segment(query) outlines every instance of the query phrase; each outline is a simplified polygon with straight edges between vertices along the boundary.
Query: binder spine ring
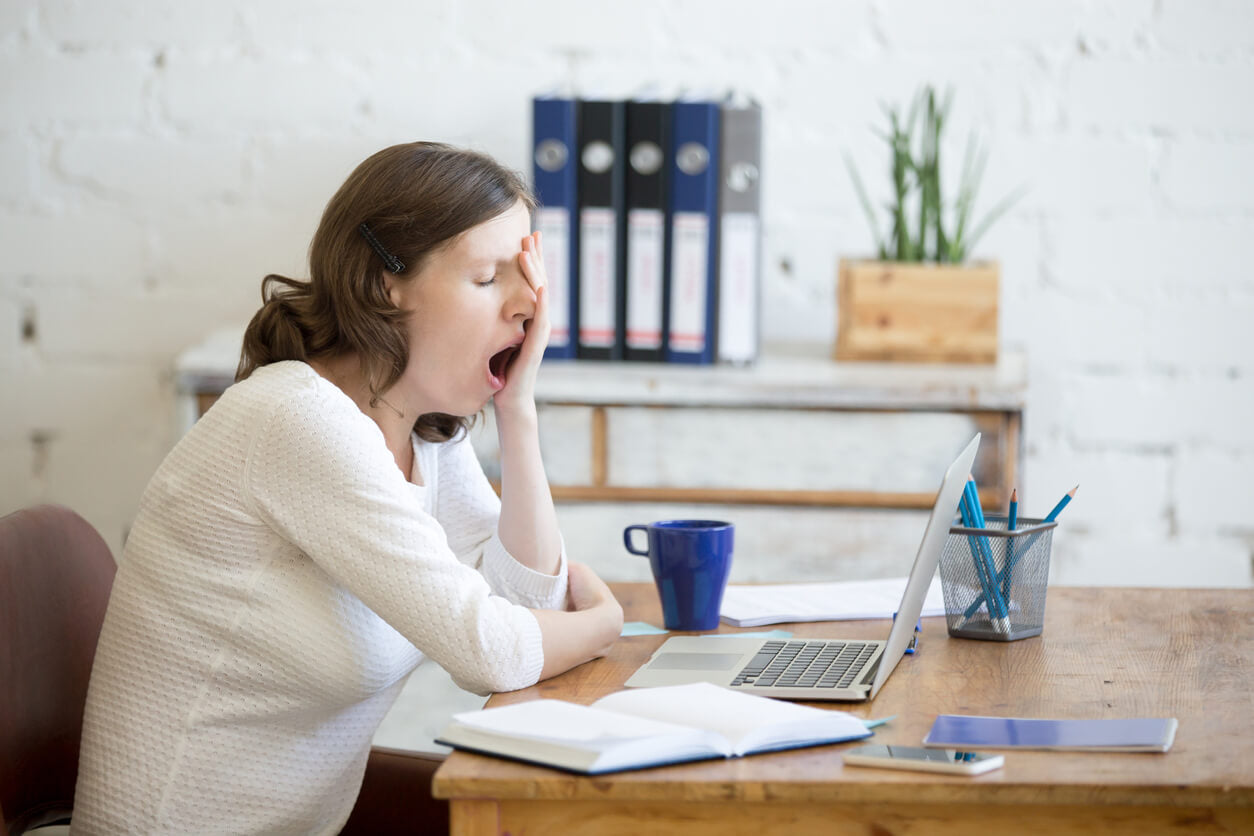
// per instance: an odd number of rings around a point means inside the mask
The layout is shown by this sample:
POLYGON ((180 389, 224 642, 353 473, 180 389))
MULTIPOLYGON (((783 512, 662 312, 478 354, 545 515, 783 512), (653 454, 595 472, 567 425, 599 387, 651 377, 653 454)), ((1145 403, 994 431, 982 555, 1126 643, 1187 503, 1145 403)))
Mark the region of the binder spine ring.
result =
POLYGON ((660 147, 655 143, 643 140, 632 147, 629 158, 633 170, 644 176, 656 174, 662 167, 664 156, 660 147))
POLYGON ((681 145, 676 151, 676 166, 685 174, 691 176, 699 175, 705 171, 710 161, 710 154, 708 149, 696 142, 691 142, 681 145))
POLYGON ((612 147, 607 142, 597 141, 588 144, 582 154, 581 160, 584 166, 592 173, 601 174, 609 171, 614 162, 615 155, 612 147))
POLYGON ((558 172, 564 167, 569 157, 569 150, 566 144, 557 139, 547 139, 537 145, 535 153, 535 162, 543 170, 547 172, 558 172))

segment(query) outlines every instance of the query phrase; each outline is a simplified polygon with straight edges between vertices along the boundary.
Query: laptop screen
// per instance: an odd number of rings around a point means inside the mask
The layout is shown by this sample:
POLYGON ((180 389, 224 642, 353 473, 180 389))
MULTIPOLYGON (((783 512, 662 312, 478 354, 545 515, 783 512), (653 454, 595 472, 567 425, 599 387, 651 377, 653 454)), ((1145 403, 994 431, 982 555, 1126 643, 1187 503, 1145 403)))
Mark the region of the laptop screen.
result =
POLYGON ((968 475, 972 470, 981 435, 977 433, 946 471, 943 478, 903 594, 902 600, 869 695, 873 698, 896 667, 913 635, 914 629, 922 611, 924 600, 936 570, 948 531, 954 518, 968 475))

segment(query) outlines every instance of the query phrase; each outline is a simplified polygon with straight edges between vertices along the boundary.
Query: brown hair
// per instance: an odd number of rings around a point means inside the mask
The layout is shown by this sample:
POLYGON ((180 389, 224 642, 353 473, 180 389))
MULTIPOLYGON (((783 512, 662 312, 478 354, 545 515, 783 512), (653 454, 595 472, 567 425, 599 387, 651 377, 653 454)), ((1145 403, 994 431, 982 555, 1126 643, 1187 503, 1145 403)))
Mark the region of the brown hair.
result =
MULTIPOLYGON (((353 354, 358 358, 374 402, 403 374, 409 355, 403 312, 391 303, 384 281, 385 261, 361 228, 364 223, 379 246, 402 263, 401 279, 413 279, 429 256, 466 231, 509 210, 519 199, 532 209, 536 203, 524 180, 486 155, 438 143, 419 142, 388 147, 364 160, 328 202, 309 249, 310 280, 306 282, 271 273, 262 280, 262 305, 246 328, 236 380, 243 380, 260 366, 283 360, 307 360, 353 354)), ((419 416, 413 430, 426 441, 445 441, 469 426, 472 419, 438 413, 419 416)))

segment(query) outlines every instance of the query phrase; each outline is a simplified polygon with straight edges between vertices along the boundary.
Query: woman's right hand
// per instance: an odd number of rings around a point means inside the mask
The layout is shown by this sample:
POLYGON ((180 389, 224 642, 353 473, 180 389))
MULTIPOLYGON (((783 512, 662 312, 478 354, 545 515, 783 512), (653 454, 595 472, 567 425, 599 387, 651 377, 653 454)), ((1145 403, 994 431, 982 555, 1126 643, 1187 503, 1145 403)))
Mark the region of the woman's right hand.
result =
POLYGON ((568 589, 567 594, 568 610, 577 611, 604 609, 606 616, 612 620, 616 636, 622 632, 623 612, 621 606, 606 583, 596 575, 591 568, 584 564, 571 561, 568 565, 568 589))
POLYGON ((592 659, 606 655, 622 632, 623 609, 607 585, 588 566, 575 562, 568 562, 567 610, 563 612, 550 610, 532 610, 541 628, 545 659, 540 678, 545 679, 554 676, 592 659))
POLYGON ((544 267, 541 234, 537 231, 522 239, 518 261, 523 276, 536 299, 534 313, 525 326, 525 337, 518 353, 510 362, 505 386, 493 396, 494 409, 499 417, 515 412, 534 413, 534 395, 536 376, 551 334, 551 325, 548 304, 548 282, 544 267))

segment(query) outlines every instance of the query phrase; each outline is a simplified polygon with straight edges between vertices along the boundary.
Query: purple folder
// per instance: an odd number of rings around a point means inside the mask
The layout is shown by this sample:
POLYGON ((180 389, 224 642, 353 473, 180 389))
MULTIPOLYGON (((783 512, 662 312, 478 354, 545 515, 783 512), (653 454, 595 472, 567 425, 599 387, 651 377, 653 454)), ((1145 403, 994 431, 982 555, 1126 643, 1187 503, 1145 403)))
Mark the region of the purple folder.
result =
POLYGON ((1039 719, 950 715, 939 715, 922 743, 926 746, 966 749, 981 748, 1023 748, 1069 750, 1136 752, 1167 752, 1172 745, 1178 724, 1175 718, 1084 719, 1039 719))

